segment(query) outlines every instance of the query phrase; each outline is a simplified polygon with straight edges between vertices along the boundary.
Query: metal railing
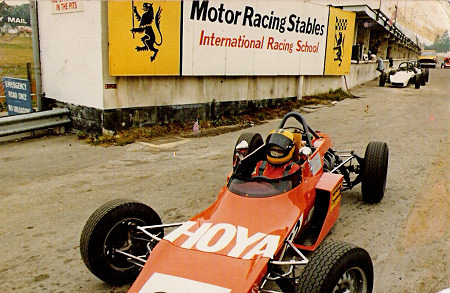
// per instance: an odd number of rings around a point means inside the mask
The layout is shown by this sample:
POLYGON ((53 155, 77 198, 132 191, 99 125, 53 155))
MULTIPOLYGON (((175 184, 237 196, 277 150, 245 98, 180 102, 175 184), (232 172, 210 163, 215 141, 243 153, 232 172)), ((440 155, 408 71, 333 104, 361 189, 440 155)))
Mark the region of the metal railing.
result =
POLYGON ((54 127, 58 127, 63 126, 70 123, 69 115, 70 111, 66 108, 60 108, 51 110, 18 115, 13 116, 1 117, 0 120, 0 137, 10 135, 54 127))

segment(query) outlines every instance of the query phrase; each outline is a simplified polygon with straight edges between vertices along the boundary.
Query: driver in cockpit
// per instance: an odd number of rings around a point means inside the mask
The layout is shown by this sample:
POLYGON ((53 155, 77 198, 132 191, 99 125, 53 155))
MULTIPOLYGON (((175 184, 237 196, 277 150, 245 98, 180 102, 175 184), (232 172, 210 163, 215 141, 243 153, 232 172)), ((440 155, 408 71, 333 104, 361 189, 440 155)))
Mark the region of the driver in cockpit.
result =
POLYGON ((266 152, 266 160, 263 160, 257 163, 253 176, 264 176, 270 178, 280 178, 293 173, 300 169, 300 165, 292 159, 296 148, 295 149, 294 135, 289 130, 281 129, 276 129, 269 134, 266 140, 267 151, 266 152))

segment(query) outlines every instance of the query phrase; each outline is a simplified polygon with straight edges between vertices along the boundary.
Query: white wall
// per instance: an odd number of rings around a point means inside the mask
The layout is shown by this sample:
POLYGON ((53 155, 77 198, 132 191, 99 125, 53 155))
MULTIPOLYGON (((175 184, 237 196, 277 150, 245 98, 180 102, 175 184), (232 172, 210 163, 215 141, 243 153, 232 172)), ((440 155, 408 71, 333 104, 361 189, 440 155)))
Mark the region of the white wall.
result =
MULTIPOLYGON (((299 76, 261 76, 223 77, 219 76, 191 77, 114 77, 109 75, 107 1, 83 1, 83 11, 63 14, 52 14, 51 1, 39 1, 38 6, 43 90, 47 97, 71 104, 104 109, 209 103, 214 99, 218 102, 293 97, 299 95, 310 95, 329 91, 330 89, 345 88, 344 78, 340 76, 305 76, 299 88, 299 76), (118 85, 116 89, 105 89, 105 83, 118 85)), ((376 61, 351 65, 350 75, 346 77, 349 88, 373 79, 380 74, 375 71, 376 61)))
POLYGON ((38 16, 40 40, 40 49, 42 80, 43 91, 47 97, 68 103, 102 109, 103 105, 102 40, 101 5, 102 1, 83 1, 83 11, 60 14, 52 14, 51 1, 38 1, 38 16))
POLYGON ((203 103, 210 103, 213 99, 217 102, 256 100, 275 98, 293 97, 297 95, 297 90, 298 78, 294 76, 270 76, 248 77, 244 76, 240 77, 211 77, 116 77, 117 89, 105 90, 105 109, 137 107, 192 104, 203 103))
MULTIPOLYGON (((249 77, 243 76, 241 77, 121 77, 116 77, 117 89, 105 90, 105 109, 138 107, 206 103, 210 103, 213 99, 217 102, 238 101, 293 97, 299 94, 303 96, 318 94, 341 88, 346 89, 345 81, 343 76, 304 76, 300 94, 299 91, 299 76, 267 76, 249 77)), ((368 61, 351 64, 350 74, 346 76, 347 86, 351 88, 376 78, 381 74, 377 70, 377 61, 368 61)), ((406 60, 394 60, 394 69, 401 62, 406 60)), ((388 70, 388 61, 384 61, 384 68, 388 70)))

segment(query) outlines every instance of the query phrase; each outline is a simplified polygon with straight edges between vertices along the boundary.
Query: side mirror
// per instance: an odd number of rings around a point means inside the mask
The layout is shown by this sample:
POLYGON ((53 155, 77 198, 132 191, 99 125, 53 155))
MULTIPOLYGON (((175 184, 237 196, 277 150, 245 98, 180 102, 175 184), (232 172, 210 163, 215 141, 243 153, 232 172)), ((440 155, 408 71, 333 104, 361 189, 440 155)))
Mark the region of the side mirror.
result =
POLYGON ((248 149, 249 145, 247 141, 244 140, 242 141, 236 146, 236 150, 238 151, 244 149, 248 149))
POLYGON ((243 159, 245 154, 247 151, 249 147, 249 145, 247 141, 243 140, 236 146, 234 154, 233 162, 233 166, 236 167, 239 161, 243 159))
POLYGON ((305 146, 303 147, 299 150, 300 155, 302 156, 309 157, 312 153, 312 152, 311 148, 305 146))

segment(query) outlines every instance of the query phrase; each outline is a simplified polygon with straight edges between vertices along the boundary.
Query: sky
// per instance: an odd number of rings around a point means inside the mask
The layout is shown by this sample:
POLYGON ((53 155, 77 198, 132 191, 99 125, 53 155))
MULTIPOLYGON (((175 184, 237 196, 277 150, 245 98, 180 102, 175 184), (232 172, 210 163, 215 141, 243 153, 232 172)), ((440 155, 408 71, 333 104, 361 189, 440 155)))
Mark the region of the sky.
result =
POLYGON ((9 5, 11 6, 16 5, 21 5, 29 2, 30 1, 16 0, 8 0, 6 1, 0 0, 0 2, 5 2, 9 5))

